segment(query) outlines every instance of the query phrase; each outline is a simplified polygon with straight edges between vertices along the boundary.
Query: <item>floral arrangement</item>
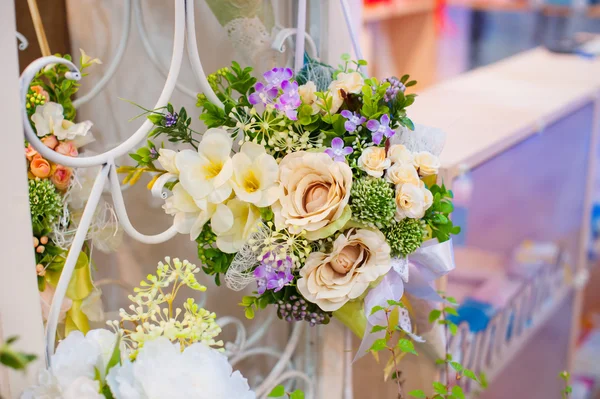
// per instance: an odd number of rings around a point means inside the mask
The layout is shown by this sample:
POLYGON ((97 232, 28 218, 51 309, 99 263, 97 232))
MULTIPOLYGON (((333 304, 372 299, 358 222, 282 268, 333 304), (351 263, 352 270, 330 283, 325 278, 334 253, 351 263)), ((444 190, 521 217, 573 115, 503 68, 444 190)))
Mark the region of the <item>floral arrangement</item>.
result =
POLYGON ((199 284, 194 276, 201 270, 194 265, 184 260, 166 258, 164 263, 159 263, 156 274, 150 276, 135 289, 135 295, 130 296, 131 301, 130 312, 120 309, 121 320, 108 322, 115 332, 104 329, 91 330, 85 334, 79 331, 71 332, 58 346, 56 352, 51 359, 51 366, 39 374, 38 383, 23 394, 22 398, 101 399, 132 399, 177 397, 195 399, 234 398, 252 399, 256 397, 239 371, 233 371, 225 356, 216 347, 222 346, 222 342, 213 340, 221 332, 215 321, 215 314, 199 307, 191 298, 186 301, 183 309, 174 307, 174 302, 181 289, 186 287, 196 291, 205 291, 206 287, 199 284))
MULTIPOLYGON (((338 69, 312 62, 310 71, 304 69, 295 75, 290 68, 275 68, 264 73, 259 81, 251 75, 252 68, 242 68, 236 63, 207 77, 223 107, 213 103, 203 94, 197 95, 200 118, 209 129, 202 135, 190 128, 191 119, 183 107, 178 114, 170 104, 163 109, 143 111, 154 124, 147 146, 130 155, 138 165, 120 167, 126 183, 135 184, 145 172, 152 176, 148 188, 171 191, 162 208, 173 217, 176 230, 196 242, 204 272, 238 292, 249 285, 256 288, 254 295, 242 299, 248 319, 258 310, 274 304, 279 317, 288 321, 306 321, 311 325, 327 323, 333 315, 345 323, 369 345, 375 338, 368 327, 375 324, 368 309, 402 299, 404 291, 429 300, 443 300, 428 284, 453 268, 450 235, 460 231, 450 220, 452 192, 436 184, 442 142, 424 147, 426 132, 414 125, 405 112, 417 97, 405 91, 416 83, 407 76, 380 81, 364 77, 358 69, 367 63, 345 57, 338 69), (152 141, 161 137, 188 147, 177 152, 152 141)), ((414 334, 410 321, 399 326, 407 334, 414 334)))
MULTIPOLYGON (((28 170, 29 200, 33 232, 33 247, 35 251, 38 284, 44 317, 47 318, 55 287, 58 282, 72 240, 93 182, 88 170, 77 171, 69 167, 54 163, 42 157, 27 141, 24 147, 28 170)), ((25 107, 37 134, 46 146, 65 156, 77 157, 82 147, 94 140, 90 130, 92 125, 90 121, 74 123, 76 113, 72 100, 80 85, 64 77, 68 69, 65 65, 55 64, 47 67, 38 74, 30 86, 25 107)), ((93 246, 104 251, 114 249, 119 243, 121 234, 111 208, 106 204, 97 214, 88 235, 90 239, 84 251, 79 256, 76 269, 63 304, 61 319, 65 324, 59 335, 64 336, 73 330, 88 331, 90 321, 104 321, 100 298, 101 291, 94 286, 91 277, 91 250, 93 246)), ((101 61, 92 59, 81 50, 80 70, 84 70, 101 61)), ((64 55, 65 59, 71 60, 70 55, 64 55)))

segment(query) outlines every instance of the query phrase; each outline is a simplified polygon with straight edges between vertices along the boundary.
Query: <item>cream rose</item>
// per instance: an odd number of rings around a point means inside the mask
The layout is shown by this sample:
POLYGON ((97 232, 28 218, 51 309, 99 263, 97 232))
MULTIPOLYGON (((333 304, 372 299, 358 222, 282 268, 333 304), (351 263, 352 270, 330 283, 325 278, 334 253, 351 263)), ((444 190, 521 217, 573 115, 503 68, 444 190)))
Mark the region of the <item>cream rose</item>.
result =
POLYGON ((313 115, 318 113, 320 110, 317 94, 316 96, 317 89, 315 83, 309 80, 307 83, 298 87, 298 92, 303 104, 309 105, 311 106, 313 115))
POLYGON ((399 186, 403 184, 408 183, 418 186, 422 183, 414 166, 410 164, 395 163, 391 167, 387 169, 386 173, 385 178, 389 182, 399 186))
POLYGON ((329 91, 333 98, 333 103, 330 112, 335 113, 338 111, 342 104, 344 98, 341 92, 342 89, 347 94, 351 93, 354 94, 360 93, 364 84, 364 80, 361 74, 357 72, 345 73, 343 72, 338 74, 337 79, 330 84, 329 91))
POLYGON ((402 144, 396 144, 389 147, 388 153, 388 157, 393 163, 406 164, 414 165, 414 158, 413 153, 409 150, 402 144))
POLYGON ((329 312, 338 310, 348 301, 357 298, 364 293, 371 283, 387 273, 391 269, 390 248, 381 232, 362 229, 356 230, 352 229, 341 235, 334 241, 331 253, 314 252, 309 255, 304 266, 300 271, 300 278, 297 283, 298 290, 309 301, 315 303, 323 310, 329 312))
POLYGON ((285 156, 279 166, 279 174, 280 188, 279 199, 272 207, 278 229, 287 228, 290 232, 296 234, 306 230, 306 238, 313 240, 327 236, 341 227, 346 223, 350 216, 348 204, 352 182, 352 171, 347 164, 335 161, 325 153, 318 153, 299 151, 285 156))
POLYGON ((357 162, 360 169, 364 171, 371 176, 376 177, 382 177, 384 173, 385 169, 390 168, 391 162, 386 156, 386 152, 384 148, 380 147, 369 147, 363 151, 357 162))
POLYGON ((433 175, 437 174, 441 165, 438 157, 426 151, 421 151, 423 152, 416 153, 414 157, 414 162, 421 176, 426 176, 433 175))
POLYGON ((407 183, 397 187, 395 200, 396 204, 396 219, 401 220, 407 218, 421 219, 425 214, 426 210, 432 205, 433 199, 431 192, 425 188, 423 184, 418 185, 407 183))

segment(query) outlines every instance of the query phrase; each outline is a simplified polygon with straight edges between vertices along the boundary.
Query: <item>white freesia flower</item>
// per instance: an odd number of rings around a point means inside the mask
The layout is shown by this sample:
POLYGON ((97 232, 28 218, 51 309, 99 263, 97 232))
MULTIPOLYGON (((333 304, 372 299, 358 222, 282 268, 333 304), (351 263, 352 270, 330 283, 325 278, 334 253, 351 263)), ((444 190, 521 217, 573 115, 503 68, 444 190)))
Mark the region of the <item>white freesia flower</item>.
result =
POLYGON ((56 128, 62 125, 64 118, 62 105, 54 102, 48 102, 43 105, 36 107, 35 112, 31 117, 39 137, 43 137, 49 134, 54 133, 56 128))
POLYGON ((431 153, 426 151, 422 151, 414 155, 414 160, 415 164, 418 169, 420 176, 426 176, 433 175, 437 174, 441 165, 439 158, 431 153))
POLYGON ((179 171, 176 165, 176 158, 177 152, 169 149, 161 148, 160 147, 158 161, 162 167, 164 169, 168 172, 179 176, 179 171))
POLYGON ((140 351, 135 361, 126 360, 123 365, 118 365, 110 370, 107 380, 115 399, 158 399, 177 398, 200 399, 256 399, 255 395, 250 389, 246 379, 238 371, 234 372, 226 357, 217 351, 199 343, 194 344, 181 351, 178 344, 172 344, 167 338, 161 337, 153 341, 147 342, 140 351))
POLYGON ((220 203, 224 201, 230 196, 232 189, 230 182, 233 172, 233 165, 230 156, 233 141, 229 134, 223 129, 211 128, 204 135, 199 145, 198 153, 191 150, 183 150, 176 155, 176 166, 180 173, 180 182, 187 192, 196 200, 206 199, 211 203, 220 203))
MULTIPOLYGON (((213 221, 217 218, 213 217, 211 220, 211 227, 213 227, 213 232, 217 235, 216 244, 219 249, 226 253, 236 253, 242 248, 248 239, 251 233, 253 233, 260 219, 260 214, 258 209, 253 205, 238 199, 232 199, 227 202, 227 208, 229 212, 229 216, 227 216, 226 221, 232 220, 231 227, 226 231, 215 231, 213 221)), ((219 217, 225 217, 227 212, 223 211, 219 217)))
POLYGON ((211 227, 214 233, 218 234, 226 232, 233 226, 234 220, 232 214, 224 204, 213 204, 208 202, 204 199, 196 200, 184 189, 182 184, 178 183, 173 188, 171 197, 167 198, 163 207, 166 213, 174 216, 174 225, 177 231, 181 234, 190 234, 190 239, 195 240, 201 232, 204 225, 208 220, 211 220, 211 227))
POLYGON ((51 399, 104 399, 103 395, 99 394, 100 382, 95 380, 98 373, 100 381, 104 381, 106 368, 113 352, 117 336, 108 330, 101 329, 89 331, 85 337, 80 331, 74 331, 59 343, 56 352, 52 358, 50 368, 41 372, 38 378, 38 383, 23 394, 22 399, 38 398, 51 399))
POLYGON ((266 207, 271 205, 278 199, 279 187, 277 183, 279 168, 277 162, 273 156, 267 154, 263 146, 251 142, 247 142, 242 145, 240 152, 234 155, 232 159, 234 173, 232 183, 233 188, 238 198, 245 202, 251 203, 259 207, 266 207))
POLYGON ((388 151, 388 158, 394 163, 403 164, 407 164, 414 165, 414 158, 413 153, 409 150, 404 145, 400 144, 391 145, 388 151))
POLYGON ((432 205, 433 199, 431 192, 422 184, 420 185, 415 185, 408 182, 397 187, 395 200, 396 204, 396 219, 401 220, 407 218, 421 219, 425 214, 426 210, 432 205))

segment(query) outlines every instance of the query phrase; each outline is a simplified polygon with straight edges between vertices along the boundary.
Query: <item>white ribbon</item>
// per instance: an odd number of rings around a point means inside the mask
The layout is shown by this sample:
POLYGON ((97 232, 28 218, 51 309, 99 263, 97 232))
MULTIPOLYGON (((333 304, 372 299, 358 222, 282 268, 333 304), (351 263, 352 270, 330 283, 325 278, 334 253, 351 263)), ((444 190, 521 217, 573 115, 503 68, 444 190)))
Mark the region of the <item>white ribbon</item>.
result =
MULTIPOLYGON (((452 271, 455 267, 452 241, 450 240, 440 243, 436 240, 428 240, 417 251, 405 258, 392 258, 392 269, 386 275, 377 287, 373 288, 365 297, 364 308, 367 319, 366 329, 360 346, 354 360, 355 361, 364 355, 376 340, 385 337, 385 331, 370 333, 374 325, 387 325, 385 314, 381 311, 371 315, 372 309, 376 306, 388 307, 388 300, 400 301, 405 292, 419 298, 431 301, 441 302, 445 300, 431 286, 432 282, 452 271)), ((407 309, 400 308, 399 327, 417 342, 425 342, 422 338, 412 333, 412 327, 407 309)))

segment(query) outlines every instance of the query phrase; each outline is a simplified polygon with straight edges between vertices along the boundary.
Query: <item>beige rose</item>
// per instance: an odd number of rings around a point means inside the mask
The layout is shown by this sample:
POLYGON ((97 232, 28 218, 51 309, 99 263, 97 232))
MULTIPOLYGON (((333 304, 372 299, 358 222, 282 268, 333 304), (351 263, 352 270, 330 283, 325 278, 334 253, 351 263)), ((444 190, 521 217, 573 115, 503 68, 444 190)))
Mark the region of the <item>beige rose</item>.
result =
POLYGON ((421 184, 417 185, 409 183, 406 183, 397 187, 395 200, 396 204, 396 219, 399 220, 406 218, 422 219, 425 214, 426 210, 432 205, 433 199, 431 192, 421 184))
POLYGON ((384 173, 385 169, 390 168, 391 162, 386 156, 386 152, 384 148, 380 147, 369 147, 363 151, 357 162, 360 169, 364 171, 371 176, 376 177, 382 177, 384 173))
POLYGON ((309 301, 315 303, 323 310, 329 312, 337 310, 350 300, 355 299, 362 295, 371 283, 387 273, 391 269, 390 248, 381 232, 362 229, 356 230, 352 229, 341 235, 334 241, 331 253, 314 252, 309 255, 304 266, 300 271, 300 278, 297 283, 298 290, 309 301))
POLYGON ((438 172, 441 165, 438 157, 426 151, 421 151, 423 152, 416 153, 414 157, 414 162, 421 176, 436 175, 438 172))
POLYGON ((342 91, 347 94, 355 94, 360 93, 364 84, 364 80, 361 74, 357 72, 345 73, 343 72, 338 74, 337 79, 330 84, 329 91, 333 99, 333 103, 330 112, 335 113, 337 112, 343 103, 344 97, 341 92, 342 91))
POLYGON ((318 113, 320 111, 319 102, 318 98, 316 94, 317 90, 315 83, 309 80, 307 83, 298 87, 298 92, 303 104, 309 105, 311 106, 313 115, 318 113))
POLYGON ((414 166, 410 164, 395 163, 391 167, 387 169, 385 179, 390 182, 396 185, 401 185, 407 183, 413 184, 419 186, 421 182, 419 178, 418 174, 414 166))
POLYGON ((388 158, 394 163, 404 164, 408 164, 413 165, 414 163, 414 158, 413 153, 409 150, 402 144, 396 144, 389 147, 388 153, 388 158))
POLYGON ((352 172, 349 166, 342 162, 336 162, 325 153, 318 153, 299 151, 285 156, 279 166, 279 176, 280 186, 279 201, 275 202, 272 207, 278 229, 286 228, 292 233, 296 234, 306 230, 306 237, 312 240, 320 238, 326 233, 326 228, 331 224, 334 228, 343 223, 350 217, 349 211, 345 211, 348 204, 352 182, 352 172))

